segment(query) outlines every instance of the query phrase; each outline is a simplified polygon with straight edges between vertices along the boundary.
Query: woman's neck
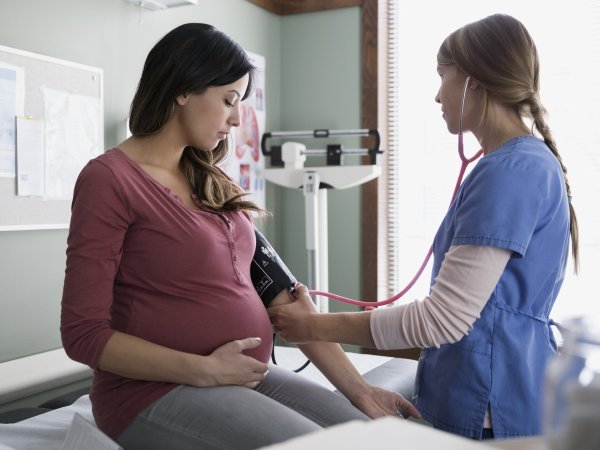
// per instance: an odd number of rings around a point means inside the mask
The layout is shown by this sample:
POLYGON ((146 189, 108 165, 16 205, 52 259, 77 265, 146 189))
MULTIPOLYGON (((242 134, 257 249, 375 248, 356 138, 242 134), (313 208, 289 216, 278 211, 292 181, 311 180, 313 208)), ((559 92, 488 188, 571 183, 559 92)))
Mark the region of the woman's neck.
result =
POLYGON ((489 124, 483 124, 480 130, 476 130, 474 133, 486 155, 494 151, 510 140, 523 136, 531 135, 531 131, 527 128, 518 114, 512 109, 492 103, 490 106, 491 110, 489 115, 490 119, 489 124))
POLYGON ((149 136, 132 136, 119 145, 118 147, 134 160, 141 165, 154 167, 169 171, 174 173, 179 171, 179 164, 184 148, 180 146, 173 146, 174 139, 164 132, 160 132, 149 136))

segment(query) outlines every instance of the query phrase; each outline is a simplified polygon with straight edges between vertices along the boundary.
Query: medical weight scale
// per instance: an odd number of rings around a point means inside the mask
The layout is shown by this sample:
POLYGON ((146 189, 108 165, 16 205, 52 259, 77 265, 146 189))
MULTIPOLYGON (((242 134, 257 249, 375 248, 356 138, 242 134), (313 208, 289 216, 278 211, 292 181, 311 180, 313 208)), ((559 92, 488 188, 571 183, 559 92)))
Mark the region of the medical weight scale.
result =
MULTIPOLYGON (((328 292, 328 240, 327 195, 328 189, 345 189, 360 185, 378 177, 381 173, 381 169, 377 164, 377 155, 382 153, 379 148, 380 138, 378 131, 369 129, 333 130, 320 129, 311 131, 283 131, 263 133, 261 148, 264 155, 270 157, 271 167, 264 172, 265 179, 271 183, 291 189, 302 189, 305 203, 306 247, 308 255, 308 289, 328 292), (306 145, 287 139, 328 138, 338 136, 373 136, 374 143, 371 148, 345 149, 340 144, 328 144, 325 149, 307 149, 306 145), (343 158, 347 155, 368 155, 370 164, 342 166, 343 158), (308 156, 326 156, 326 166, 318 167, 303 167, 308 156), (269 139, 287 140, 282 144, 267 146, 269 139)), ((318 307, 321 312, 329 312, 329 300, 320 296, 316 301, 318 307)))

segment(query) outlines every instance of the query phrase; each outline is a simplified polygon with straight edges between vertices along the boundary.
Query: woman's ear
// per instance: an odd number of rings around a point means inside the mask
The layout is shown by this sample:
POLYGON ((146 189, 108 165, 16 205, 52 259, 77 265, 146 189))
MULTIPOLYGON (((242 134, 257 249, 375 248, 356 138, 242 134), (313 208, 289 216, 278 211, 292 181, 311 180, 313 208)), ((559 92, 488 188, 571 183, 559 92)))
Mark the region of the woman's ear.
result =
POLYGON ((468 86, 469 88, 474 90, 475 88, 476 90, 479 85, 479 84, 476 80, 471 77, 470 78, 468 84, 468 86))
POLYGON ((190 94, 184 94, 182 95, 178 95, 180 96, 176 97, 176 101, 179 106, 184 106, 187 102, 190 96, 188 95, 190 94))

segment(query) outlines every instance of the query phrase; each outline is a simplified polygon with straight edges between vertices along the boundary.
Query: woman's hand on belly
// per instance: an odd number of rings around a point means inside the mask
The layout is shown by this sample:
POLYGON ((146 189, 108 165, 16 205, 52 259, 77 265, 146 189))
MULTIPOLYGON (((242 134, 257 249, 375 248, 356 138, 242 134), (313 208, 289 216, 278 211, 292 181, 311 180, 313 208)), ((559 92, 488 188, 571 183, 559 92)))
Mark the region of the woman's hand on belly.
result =
POLYGON ((261 338, 248 338, 229 342, 216 349, 208 356, 202 357, 203 361, 199 371, 197 386, 240 385, 251 388, 255 388, 266 376, 268 372, 268 365, 244 354, 243 351, 257 347, 261 344, 261 338))
POLYGON ((268 371, 268 365, 242 353, 261 345, 261 339, 254 337, 231 341, 218 348, 207 356, 175 350, 119 331, 113 333, 104 347, 96 368, 128 378, 140 380, 166 382, 202 387, 222 385, 239 385, 254 388, 264 379, 268 371))

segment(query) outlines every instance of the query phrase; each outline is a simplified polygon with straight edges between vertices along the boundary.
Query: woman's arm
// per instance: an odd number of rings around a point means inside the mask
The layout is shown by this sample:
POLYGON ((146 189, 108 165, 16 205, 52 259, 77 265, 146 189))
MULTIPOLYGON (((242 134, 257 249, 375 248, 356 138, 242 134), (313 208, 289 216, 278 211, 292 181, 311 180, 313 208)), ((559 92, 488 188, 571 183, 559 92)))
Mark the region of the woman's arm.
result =
POLYGON ((261 338, 248 338, 230 342, 217 349, 211 355, 203 356, 173 350, 121 332, 115 332, 106 343, 98 364, 100 369, 128 378, 150 381, 159 381, 196 386, 243 385, 253 388, 266 376, 268 365, 241 353, 245 350, 261 345, 261 338))
MULTIPOLYGON (((327 378, 330 382, 358 408, 371 418, 375 418, 390 415, 399 415, 399 409, 415 417, 421 416, 411 403, 399 394, 374 387, 368 384, 353 365, 341 347, 337 344, 329 342, 314 342, 299 345, 300 349, 308 358, 327 378)), ((286 291, 282 291, 272 302, 271 306, 283 305, 293 302, 286 291)), ((314 308, 311 299, 309 307, 314 308)))
POLYGON ((389 415, 399 415, 399 411, 420 419, 419 411, 409 401, 399 394, 369 385, 353 365, 343 350, 338 344, 326 342, 305 343, 298 346, 303 352, 339 391, 351 401, 354 405, 372 419, 389 415))

